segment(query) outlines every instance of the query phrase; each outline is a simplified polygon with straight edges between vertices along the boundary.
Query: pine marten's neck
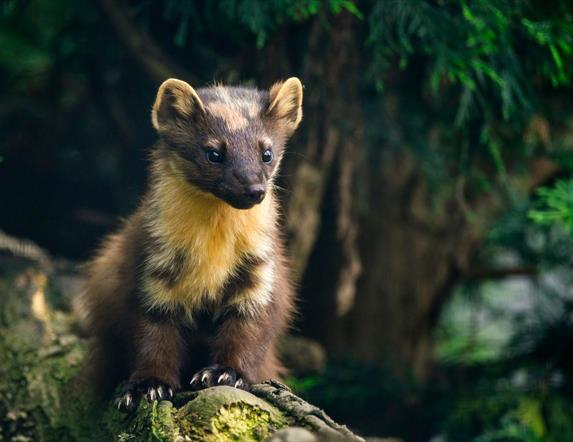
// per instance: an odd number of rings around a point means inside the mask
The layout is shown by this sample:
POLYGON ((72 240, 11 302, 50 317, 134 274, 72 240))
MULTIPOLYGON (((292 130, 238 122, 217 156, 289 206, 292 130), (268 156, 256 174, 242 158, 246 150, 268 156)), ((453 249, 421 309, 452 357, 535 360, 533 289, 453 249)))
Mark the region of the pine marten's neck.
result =
POLYGON ((271 191, 262 203, 247 210, 236 209, 221 200, 194 187, 183 177, 165 163, 158 163, 153 167, 149 204, 147 210, 147 229, 158 245, 146 259, 146 265, 151 269, 170 269, 181 266, 180 276, 169 286, 152 278, 146 278, 146 292, 154 294, 146 300, 147 305, 168 309, 182 304, 190 314, 208 303, 215 305, 221 302, 220 295, 225 285, 244 263, 255 258, 264 261, 271 259, 276 238, 276 212, 271 191))
POLYGON ((259 249, 261 253, 267 252, 269 236, 274 234, 276 221, 276 211, 273 192, 269 191, 263 202, 247 210, 237 209, 209 193, 202 191, 191 184, 176 168, 167 158, 157 159, 152 172, 151 200, 154 228, 167 242, 186 249, 196 249, 209 243, 204 251, 215 259, 217 254, 233 249, 240 254, 251 254, 259 249))

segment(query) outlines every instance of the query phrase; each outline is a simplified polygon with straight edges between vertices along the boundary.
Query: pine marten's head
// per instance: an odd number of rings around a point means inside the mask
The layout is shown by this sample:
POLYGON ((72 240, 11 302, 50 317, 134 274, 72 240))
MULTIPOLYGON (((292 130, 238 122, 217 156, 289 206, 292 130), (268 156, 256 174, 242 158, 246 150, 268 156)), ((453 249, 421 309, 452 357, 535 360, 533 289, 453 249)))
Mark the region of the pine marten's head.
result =
POLYGON ((160 86, 152 112, 152 122, 162 141, 161 151, 178 173, 183 175, 190 185, 214 195, 234 207, 240 209, 248 209, 262 201, 282 157, 286 142, 302 120, 302 85, 298 78, 291 78, 275 85, 267 92, 252 88, 216 86, 194 90, 187 82, 170 78, 160 86))

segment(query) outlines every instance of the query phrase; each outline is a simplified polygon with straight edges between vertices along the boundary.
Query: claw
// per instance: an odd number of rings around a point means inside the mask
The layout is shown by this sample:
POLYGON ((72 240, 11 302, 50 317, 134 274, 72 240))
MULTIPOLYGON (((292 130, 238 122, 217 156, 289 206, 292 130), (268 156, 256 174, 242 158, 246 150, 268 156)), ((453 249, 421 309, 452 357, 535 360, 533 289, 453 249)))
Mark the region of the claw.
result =
POLYGON ((212 365, 202 369, 193 376, 190 382, 193 389, 198 389, 207 388, 220 385, 224 385, 235 386, 236 388, 247 389, 248 385, 232 367, 216 365, 212 365))
POLYGON ((151 403, 152 402, 165 399, 168 393, 170 399, 174 396, 174 390, 166 384, 156 379, 145 379, 128 383, 118 398, 115 403, 119 411, 126 412, 132 412, 140 399, 144 396, 147 401, 151 403))
POLYGON ((132 395, 128 393, 126 393, 121 397, 116 400, 116 406, 119 411, 130 411, 131 408, 134 402, 133 399, 132 395))
POLYGON ((226 373, 224 373, 220 375, 217 381, 218 385, 219 384, 228 380, 229 379, 229 375, 226 373))

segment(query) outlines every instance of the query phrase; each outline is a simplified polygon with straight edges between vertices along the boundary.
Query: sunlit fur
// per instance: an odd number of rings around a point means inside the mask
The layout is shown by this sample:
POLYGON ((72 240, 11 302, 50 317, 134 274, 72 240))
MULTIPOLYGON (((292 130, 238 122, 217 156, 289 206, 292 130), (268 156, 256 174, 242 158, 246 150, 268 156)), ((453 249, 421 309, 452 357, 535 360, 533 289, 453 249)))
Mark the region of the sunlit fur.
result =
MULTIPOLYGON (((262 203, 247 210, 235 209, 219 199, 192 186, 165 162, 161 161, 155 165, 154 174, 157 178, 151 192, 151 203, 158 211, 147 221, 152 234, 164 241, 168 246, 163 254, 152 254, 146 264, 150 267, 164 267, 173 261, 172 250, 185 250, 187 258, 185 274, 173 287, 168 287, 161 281, 147 278, 145 282, 146 302, 151 306, 168 310, 183 305, 189 317, 206 306, 220 307, 220 294, 223 286, 245 257, 255 255, 265 259, 271 257, 276 223, 276 212, 273 191, 269 193, 262 203)), ((273 278, 273 269, 268 267, 259 276, 260 281, 256 288, 243 294, 240 302, 245 302, 244 308, 249 310, 267 302, 273 278)))
POLYGON ((183 80, 169 79, 160 86, 152 111, 152 123, 160 138, 152 154, 149 187, 138 208, 124 223, 119 232, 108 237, 95 257, 88 265, 88 278, 84 292, 77 298, 76 307, 83 328, 93 339, 86 365, 90 381, 98 390, 109 391, 125 380, 128 398, 136 397, 149 380, 175 391, 185 386, 198 370, 214 364, 232 369, 247 384, 282 375, 283 370, 277 356, 277 337, 286 331, 292 317, 294 296, 277 221, 278 210, 274 189, 274 181, 286 144, 302 118, 302 87, 298 79, 292 78, 265 91, 252 88, 215 86, 195 90, 183 80), (208 156, 209 150, 225 148, 225 162, 213 163, 208 156), (263 186, 262 200, 249 199, 248 191, 252 185, 263 186), (274 155, 270 164, 262 160, 263 150, 271 148, 274 155))
POLYGON ((298 79, 291 78, 285 82, 276 83, 270 90, 271 102, 269 108, 269 112, 275 112, 276 118, 283 119, 294 112, 294 116, 290 120, 289 124, 292 125, 293 129, 296 128, 302 119, 302 87, 298 79))

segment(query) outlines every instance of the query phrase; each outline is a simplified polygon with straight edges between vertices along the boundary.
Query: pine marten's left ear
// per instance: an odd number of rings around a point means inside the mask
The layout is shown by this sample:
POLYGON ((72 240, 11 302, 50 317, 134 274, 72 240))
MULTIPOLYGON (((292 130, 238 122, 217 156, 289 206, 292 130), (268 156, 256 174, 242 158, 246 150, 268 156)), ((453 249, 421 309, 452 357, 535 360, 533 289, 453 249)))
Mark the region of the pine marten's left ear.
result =
POLYGON ((193 88, 187 82, 176 79, 168 79, 162 83, 158 91, 156 99, 152 109, 152 123, 155 129, 160 132, 168 128, 169 124, 178 120, 188 120, 192 117, 205 114, 205 109, 201 100, 193 88))
POLYGON ((277 83, 270 88, 269 95, 270 104, 267 110, 267 114, 285 124, 287 129, 292 132, 296 129, 302 119, 302 108, 303 90, 302 85, 299 79, 294 76, 283 82, 277 83))

